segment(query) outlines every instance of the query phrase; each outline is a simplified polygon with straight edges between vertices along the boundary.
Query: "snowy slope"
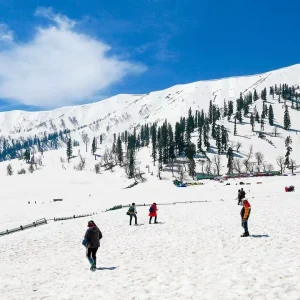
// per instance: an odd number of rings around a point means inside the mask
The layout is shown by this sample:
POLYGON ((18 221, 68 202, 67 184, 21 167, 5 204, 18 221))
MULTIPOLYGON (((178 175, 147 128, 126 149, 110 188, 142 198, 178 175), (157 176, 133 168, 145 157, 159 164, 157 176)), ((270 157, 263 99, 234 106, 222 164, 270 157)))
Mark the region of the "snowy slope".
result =
MULTIPOLYGON (((2 191, 12 196, 4 202, 10 202, 14 212, 11 217, 19 215, 18 225, 23 224, 27 219, 57 215, 60 208, 65 215, 92 210, 100 212, 94 219, 104 233, 98 255, 98 270, 91 274, 81 241, 89 218, 52 223, 36 228, 0 237, 0 291, 2 300, 37 299, 61 300, 72 299, 101 299, 105 300, 138 299, 170 299, 175 300, 198 299, 208 300, 261 299, 282 299, 297 300, 300 296, 300 269, 299 228, 300 224, 299 179, 294 177, 263 178, 261 186, 256 184, 257 179, 245 179, 250 183, 248 197, 253 209, 249 221, 250 238, 239 238, 242 231, 239 214, 240 208, 234 200, 238 186, 231 180, 232 187, 216 182, 210 182, 206 185, 180 189, 175 187, 166 181, 158 181, 121 192, 113 189, 113 183, 99 181, 97 184, 91 176, 86 176, 80 183, 57 174, 57 181, 46 182, 43 177, 35 177, 35 184, 40 189, 34 189, 25 182, 21 187, 24 194, 35 193, 37 198, 43 198, 46 203, 27 204, 27 199, 17 196, 18 192, 14 188, 16 182, 5 180, 2 191), (138 220, 143 226, 129 227, 125 209, 112 212, 101 213, 102 208, 131 201, 133 198, 137 204, 151 203, 155 200, 158 204, 158 220, 163 223, 155 225, 147 224, 148 207, 138 207, 138 220), (69 197, 66 203, 48 203, 49 197, 44 191, 68 192, 69 197), (207 200, 207 202, 189 204, 159 205, 184 200, 207 200), (294 184, 296 188, 296 193, 284 193, 284 186, 294 184), (87 196, 92 190, 92 197, 87 196)), ((0 219, 2 222, 5 212, 0 209, 0 219)), ((7 222, 0 229, 12 226, 7 222)))
POLYGON ((24 135, 47 131, 48 133, 52 131, 63 129, 66 127, 72 130, 84 126, 90 126, 84 129, 93 136, 102 133, 110 132, 110 133, 123 131, 131 128, 136 125, 148 122, 162 121, 167 117, 169 122, 175 123, 182 116, 186 115, 190 106, 194 110, 198 109, 207 111, 209 105, 209 101, 213 100, 216 105, 223 106, 224 100, 235 100, 241 93, 246 93, 255 89, 259 92, 264 88, 277 84, 286 83, 290 85, 300 85, 300 65, 293 65, 293 66, 261 74, 251 76, 235 77, 206 81, 201 81, 189 84, 179 85, 160 91, 152 92, 146 95, 119 95, 96 103, 71 107, 65 107, 51 111, 37 112, 26 112, 20 111, 4 112, 0 113, 0 127, 1 133, 5 136, 10 135, 12 138, 20 132, 24 135))

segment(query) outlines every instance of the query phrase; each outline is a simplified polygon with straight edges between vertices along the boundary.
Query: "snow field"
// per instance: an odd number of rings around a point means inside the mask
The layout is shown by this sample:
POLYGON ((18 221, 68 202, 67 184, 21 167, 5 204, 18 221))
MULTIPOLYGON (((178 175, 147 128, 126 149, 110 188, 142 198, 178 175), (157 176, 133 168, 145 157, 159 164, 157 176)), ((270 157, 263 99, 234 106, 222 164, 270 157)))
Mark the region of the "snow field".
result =
MULTIPOLYGON (((300 299, 300 286, 299 282, 300 264, 299 227, 300 223, 299 180, 295 177, 253 178, 232 181, 230 186, 211 181, 204 186, 193 186, 185 188, 177 188, 168 181, 155 181, 127 190, 104 189, 103 184, 99 184, 103 192, 97 208, 132 202, 139 204, 158 202, 158 220, 163 224, 148 225, 148 207, 138 207, 138 222, 145 225, 129 227, 125 209, 99 214, 93 218, 103 233, 97 261, 98 268, 103 268, 94 273, 90 272, 84 249, 81 243, 89 217, 81 219, 53 223, 0 238, 0 283, 1 299, 128 299, 300 299), (252 183, 243 186, 246 191, 250 190, 248 197, 253 209, 249 220, 249 232, 255 237, 241 238, 242 228, 240 224, 240 207, 235 200, 239 186, 234 184, 240 181, 252 183), (161 202, 192 201, 198 200, 209 201, 200 203, 168 205, 159 205, 161 202), (295 185, 296 192, 292 193, 284 193, 284 185, 295 185), (262 180, 262 184, 255 183, 262 180)), ((68 188, 73 200, 65 203, 52 203, 58 212, 61 206, 64 213, 73 215, 74 206, 82 209, 96 204, 96 199, 90 204, 77 193, 85 194, 88 184, 78 185, 78 190, 73 190, 71 183, 68 188)), ((16 204, 23 199, 16 197, 11 215, 18 214, 19 221, 29 219, 30 209, 23 219, 20 214, 25 209, 16 204)), ((32 215, 44 214, 50 208, 38 203, 32 215)), ((51 191, 57 188, 53 180, 48 183, 51 191)), ((22 193, 26 195, 26 184, 22 193)), ((2 221, 2 209, 0 215, 2 221)))

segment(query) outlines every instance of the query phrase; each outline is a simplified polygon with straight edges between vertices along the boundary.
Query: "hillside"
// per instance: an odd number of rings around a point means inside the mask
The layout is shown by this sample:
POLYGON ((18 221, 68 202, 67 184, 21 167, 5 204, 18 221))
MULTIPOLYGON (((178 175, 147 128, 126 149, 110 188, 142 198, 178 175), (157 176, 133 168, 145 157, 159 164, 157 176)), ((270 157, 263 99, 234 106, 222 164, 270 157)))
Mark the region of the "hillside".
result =
POLYGON ((42 112, 30 112, 14 111, 0 114, 1 133, 0 140, 0 166, 1 186, 0 209, 0 287, 1 299, 96 299, 157 299, 221 299, 286 299, 299 300, 300 287, 299 283, 300 265, 298 228, 300 218, 298 155, 300 148, 300 89, 300 64, 260 75, 215 80, 181 85, 146 95, 119 95, 97 103, 42 112), (81 244, 89 219, 94 220, 104 234, 97 256, 97 269, 93 274, 85 255, 86 250, 81 244), (252 206, 249 221, 250 237, 242 237, 240 206, 237 206, 237 190, 245 187, 246 196, 252 206), (200 185, 190 185, 185 188, 177 187, 171 181, 175 179, 193 183, 202 172, 210 176, 247 173, 246 177, 215 180, 203 179, 200 185), (138 226, 128 226, 127 206, 134 201, 137 205, 138 226), (148 224, 149 204, 158 203, 158 224, 148 224), (252 178, 253 172, 280 170, 283 176, 252 178), (285 187, 294 185, 295 192, 285 193, 285 187), (42 219, 48 223, 36 227, 35 221, 42 219), (31 228, 25 230, 24 226, 29 224, 31 228))
MULTIPOLYGON (((0 146, 1 161, 16 157, 20 157, 28 147, 37 150, 50 150, 60 148, 66 149, 66 143, 69 138, 81 145, 78 149, 74 147, 73 156, 83 155, 86 161, 86 169, 94 170, 95 161, 91 155, 91 149, 92 139, 95 138, 97 143, 97 154, 103 157, 105 149, 111 149, 113 141, 113 135, 127 132, 132 135, 134 129, 140 134, 141 126, 145 124, 161 124, 166 120, 173 126, 183 117, 187 117, 190 107, 194 115, 203 110, 207 115, 211 104, 220 111, 220 116, 216 122, 217 126, 224 126, 227 133, 229 146, 234 150, 234 156, 243 159, 247 156, 250 146, 253 146, 253 160, 255 152, 263 152, 265 165, 272 164, 272 169, 277 170, 276 158, 286 154, 285 138, 290 135, 292 142, 292 151, 290 156, 292 160, 296 159, 295 155, 300 149, 299 121, 300 111, 291 106, 296 103, 299 92, 298 87, 300 83, 300 64, 254 76, 234 77, 216 80, 202 81, 184 85, 178 85, 165 90, 153 92, 146 95, 120 95, 95 103, 71 107, 64 107, 51 111, 35 112, 13 111, 0 113, 0 127, 1 131, 0 146), (224 104, 233 101, 234 111, 238 112, 236 100, 241 97, 247 98, 250 92, 252 95, 255 90, 259 98, 248 105, 248 112, 243 113, 243 121, 236 124, 236 133, 234 127, 234 116, 230 118, 224 117, 224 104), (264 120, 264 127, 257 121, 253 131, 250 122, 250 114, 257 112, 261 116, 264 104, 268 106, 272 105, 274 114, 274 126, 269 126, 267 115, 264 120), (281 91, 273 95, 268 94, 270 87, 280 86, 284 84, 293 88, 293 95, 285 99, 281 99, 281 91), (284 108, 288 106, 292 126, 287 130, 283 130, 284 108), (261 98, 261 91, 266 88, 267 92, 265 102, 261 98), (84 141, 83 135, 89 136, 86 147, 84 141), (273 134, 276 127, 276 136, 273 134), (242 144, 237 147, 238 142, 242 144)), ((141 147, 136 155, 141 171, 145 172, 145 165, 151 166, 146 171, 157 172, 153 162, 151 144, 147 147, 141 147)), ((199 158, 213 161, 214 155, 218 154, 216 140, 210 131, 209 136, 210 147, 203 156, 201 152, 199 158)), ((222 151, 221 174, 227 173, 227 163, 226 152, 222 151)), ((79 157, 75 157, 70 164, 63 164, 63 169, 71 169, 78 164, 79 157)), ((195 127, 190 140, 197 146, 198 132, 195 127)), ((50 155, 51 159, 66 159, 65 150, 58 155, 50 155)), ((200 162, 196 159, 196 172, 203 171, 200 162)), ((212 166, 206 173, 216 173, 216 169, 212 166)), ((6 163, 2 167, 2 174, 5 174, 6 163)), ((123 144, 123 152, 128 146, 123 144)), ((53 164, 48 162, 47 167, 53 164)))

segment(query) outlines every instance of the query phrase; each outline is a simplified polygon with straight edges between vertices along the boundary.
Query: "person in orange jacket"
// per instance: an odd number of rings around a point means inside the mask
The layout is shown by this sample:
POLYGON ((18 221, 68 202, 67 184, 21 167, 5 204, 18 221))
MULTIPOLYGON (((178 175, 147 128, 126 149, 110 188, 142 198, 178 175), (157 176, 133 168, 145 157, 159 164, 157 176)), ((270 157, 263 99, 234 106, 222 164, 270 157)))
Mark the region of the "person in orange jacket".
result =
POLYGON ((244 233, 241 237, 247 237, 249 236, 248 225, 248 221, 251 211, 251 206, 248 200, 244 199, 242 200, 243 208, 241 210, 242 225, 242 228, 243 226, 245 232, 244 233))
POLYGON ((153 217, 156 219, 154 219, 154 223, 157 223, 157 204, 155 203, 153 203, 150 208, 149 210, 149 214, 150 220, 149 218, 149 223, 150 225, 153 217))

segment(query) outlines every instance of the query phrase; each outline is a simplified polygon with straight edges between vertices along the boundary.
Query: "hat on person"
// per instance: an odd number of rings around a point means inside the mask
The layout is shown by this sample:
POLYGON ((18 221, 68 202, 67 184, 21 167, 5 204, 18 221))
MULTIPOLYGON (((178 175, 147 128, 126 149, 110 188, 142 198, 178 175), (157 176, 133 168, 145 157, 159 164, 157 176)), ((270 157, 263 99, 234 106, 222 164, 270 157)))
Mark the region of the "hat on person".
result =
POLYGON ((93 220, 90 220, 88 223, 88 227, 95 226, 96 225, 93 220))

